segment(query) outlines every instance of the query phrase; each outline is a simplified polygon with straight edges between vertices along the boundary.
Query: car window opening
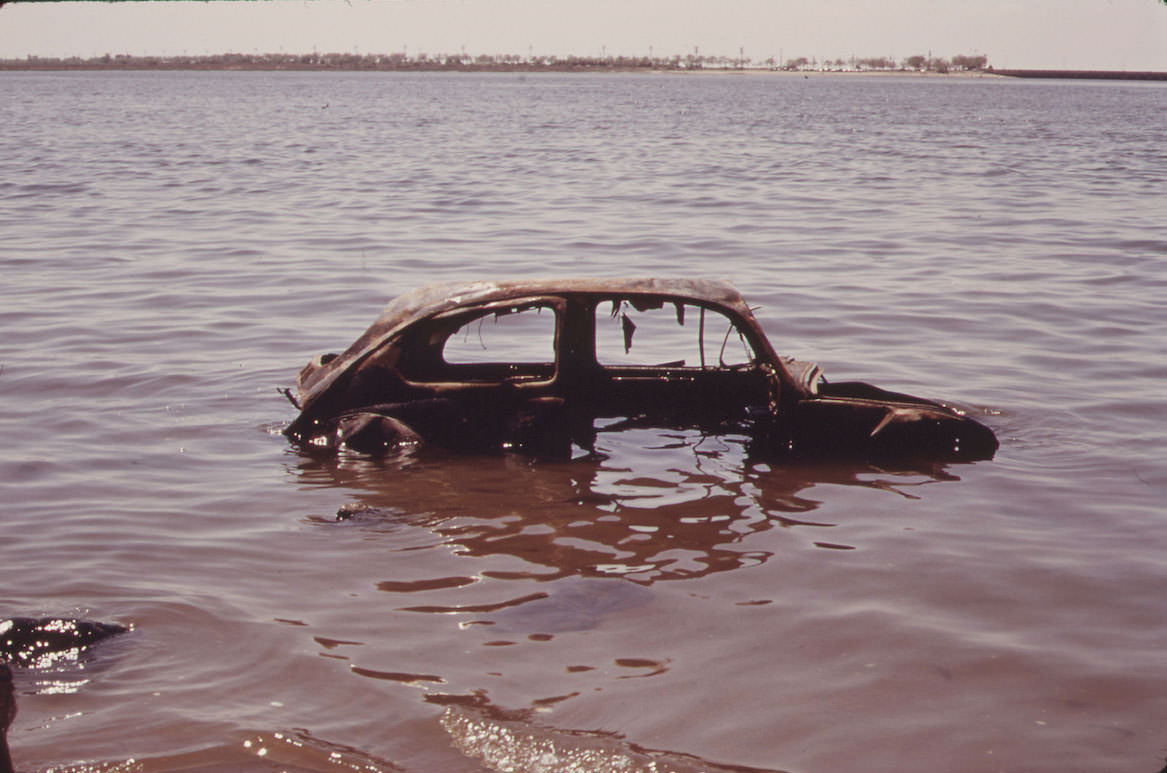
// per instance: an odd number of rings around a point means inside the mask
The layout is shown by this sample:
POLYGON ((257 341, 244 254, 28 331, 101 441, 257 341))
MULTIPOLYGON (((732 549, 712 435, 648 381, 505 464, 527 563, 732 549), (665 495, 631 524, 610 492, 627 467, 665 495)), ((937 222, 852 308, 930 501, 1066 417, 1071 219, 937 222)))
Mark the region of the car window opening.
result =
POLYGON ((730 369, 752 364, 756 359, 752 346, 739 327, 724 313, 698 304, 638 299, 606 299, 610 307, 597 306, 595 339, 597 361, 604 367, 621 366, 666 368, 717 369, 730 369), (687 326, 687 305, 696 306, 698 319, 696 326, 687 326), (730 343, 735 335, 741 344, 741 353, 730 343))
POLYGON ((538 364, 552 363, 555 359, 556 314, 545 304, 535 303, 488 310, 462 322, 445 340, 442 346, 442 359, 450 365, 491 363, 538 364), (543 310, 551 310, 551 314, 543 314, 543 310))

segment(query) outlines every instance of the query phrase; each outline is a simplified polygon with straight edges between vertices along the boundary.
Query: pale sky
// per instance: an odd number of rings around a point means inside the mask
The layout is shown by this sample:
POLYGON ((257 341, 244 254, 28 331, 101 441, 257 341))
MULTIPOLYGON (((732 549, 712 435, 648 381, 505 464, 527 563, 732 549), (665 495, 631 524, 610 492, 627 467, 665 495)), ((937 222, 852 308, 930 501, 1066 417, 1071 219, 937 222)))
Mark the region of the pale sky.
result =
POLYGON ((755 61, 782 57, 837 58, 885 56, 900 60, 912 54, 985 54, 997 68, 1117 69, 1167 71, 1167 0, 269 0, 237 1, 83 2, 11 3, 0 8, 0 58, 22 58, 28 55, 89 57, 109 54, 322 53, 418 53, 628 55, 738 55, 739 48, 755 61))

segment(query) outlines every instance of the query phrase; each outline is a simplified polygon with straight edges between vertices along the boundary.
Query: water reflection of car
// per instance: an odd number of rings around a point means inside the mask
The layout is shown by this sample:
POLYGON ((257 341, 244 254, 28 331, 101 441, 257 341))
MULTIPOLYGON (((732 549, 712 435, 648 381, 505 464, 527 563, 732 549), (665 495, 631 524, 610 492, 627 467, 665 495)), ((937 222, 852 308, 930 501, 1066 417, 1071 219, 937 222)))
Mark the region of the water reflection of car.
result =
POLYGON ((301 412, 284 433, 303 447, 331 450, 343 447, 368 454, 419 442, 468 451, 514 450, 567 459, 574 448, 593 450, 597 420, 620 420, 628 426, 680 427, 749 435, 752 453, 796 457, 922 457, 958 461, 991 458, 999 445, 991 430, 950 405, 878 388, 863 382, 829 383, 815 364, 778 356, 739 292, 726 282, 710 280, 598 279, 550 280, 433 285, 393 299, 373 325, 343 353, 318 356, 299 373, 296 395, 286 393, 301 412))
MULTIPOLYGON (((460 455, 433 462, 403 455, 386 458, 303 455, 293 469, 299 485, 345 493, 346 502, 334 515, 310 515, 310 522, 367 530, 370 535, 404 532, 386 543, 390 549, 433 542, 404 535, 424 529, 462 560, 488 560, 485 566, 470 565, 450 573, 541 583, 567 578, 620 578, 639 584, 691 579, 765 563, 778 551, 795 550, 795 546, 831 549, 857 547, 837 508, 822 509, 828 491, 849 487, 916 501, 928 486, 961 480, 941 462, 905 463, 830 460, 792 464, 755 463, 746 452, 744 436, 706 436, 695 430, 639 429, 599 433, 596 453, 566 464, 530 464, 509 458, 460 455), (515 559, 501 575, 493 558, 515 559), (786 535, 770 539, 760 536, 776 528, 786 535)), ((424 583, 404 589, 401 583, 378 583, 381 590, 407 590, 412 598, 451 586, 444 584, 431 588, 424 583)), ((530 593, 502 592, 504 599, 530 593)), ((439 592, 433 604, 448 604, 439 592)))

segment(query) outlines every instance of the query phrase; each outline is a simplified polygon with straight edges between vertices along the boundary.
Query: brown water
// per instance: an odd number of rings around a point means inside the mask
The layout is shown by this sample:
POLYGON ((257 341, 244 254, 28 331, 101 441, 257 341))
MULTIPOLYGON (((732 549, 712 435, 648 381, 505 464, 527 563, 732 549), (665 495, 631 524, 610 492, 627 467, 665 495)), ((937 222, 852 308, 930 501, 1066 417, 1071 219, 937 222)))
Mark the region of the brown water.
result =
POLYGON ((1167 370, 1166 88, 1162 85, 848 78, 189 73, 5 74, 0 80, 0 481, 0 615, 60 614, 133 624, 134 632, 96 648, 79 662, 19 672, 12 750, 19 770, 735 770, 1158 771, 1167 752, 1167 595, 1164 590, 1167 370), (643 430, 601 433, 599 457, 558 464, 425 453, 385 460, 301 457, 278 433, 295 412, 276 392, 312 354, 348 346, 394 294, 430 281, 536 275, 725 276, 747 295, 779 351, 823 363, 828 375, 955 401, 983 416, 1003 441, 994 461, 923 469, 767 464, 746 457, 741 438, 643 430))

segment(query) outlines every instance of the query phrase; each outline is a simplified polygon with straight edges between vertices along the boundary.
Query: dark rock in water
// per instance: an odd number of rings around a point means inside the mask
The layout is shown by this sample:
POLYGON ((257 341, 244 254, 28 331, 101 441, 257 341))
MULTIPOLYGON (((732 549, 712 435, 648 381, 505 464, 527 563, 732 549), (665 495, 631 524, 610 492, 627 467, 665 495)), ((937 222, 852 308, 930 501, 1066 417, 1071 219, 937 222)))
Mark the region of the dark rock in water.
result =
POLYGON ((352 520, 359 520, 365 518, 374 518, 381 516, 391 514, 384 509, 362 504, 354 504, 350 503, 341 506, 336 512, 335 519, 338 522, 352 520))
POLYGON ((14 770, 6 738, 6 734, 16 714, 16 710, 11 670, 7 664, 0 663, 0 773, 10 773, 14 770))
POLYGON ((99 641, 129 631, 127 627, 118 624, 95 622, 62 618, 15 618, 0 619, 0 662, 27 667, 36 667, 50 664, 60 658, 73 658, 83 649, 99 641))
POLYGON ((75 659, 83 649, 103 639, 129 631, 128 626, 63 618, 16 618, 0 618, 0 773, 13 773, 14 769, 7 741, 7 732, 16 714, 16 708, 10 664, 25 667, 40 667, 50 665, 60 659, 75 659))

